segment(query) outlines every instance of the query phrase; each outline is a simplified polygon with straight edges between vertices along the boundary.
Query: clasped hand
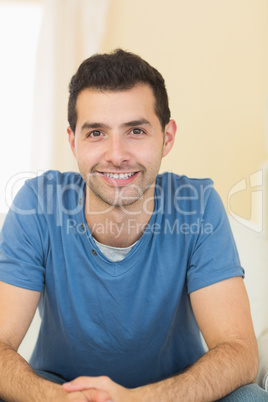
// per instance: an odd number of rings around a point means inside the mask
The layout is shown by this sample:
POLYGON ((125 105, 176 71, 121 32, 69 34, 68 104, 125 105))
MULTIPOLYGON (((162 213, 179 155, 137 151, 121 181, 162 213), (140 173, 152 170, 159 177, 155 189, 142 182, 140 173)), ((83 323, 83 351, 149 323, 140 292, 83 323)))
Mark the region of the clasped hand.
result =
POLYGON ((125 388, 113 382, 110 378, 105 376, 99 377, 79 377, 72 381, 64 384, 62 386, 65 391, 68 392, 68 400, 74 402, 134 402, 138 401, 135 390, 125 388))

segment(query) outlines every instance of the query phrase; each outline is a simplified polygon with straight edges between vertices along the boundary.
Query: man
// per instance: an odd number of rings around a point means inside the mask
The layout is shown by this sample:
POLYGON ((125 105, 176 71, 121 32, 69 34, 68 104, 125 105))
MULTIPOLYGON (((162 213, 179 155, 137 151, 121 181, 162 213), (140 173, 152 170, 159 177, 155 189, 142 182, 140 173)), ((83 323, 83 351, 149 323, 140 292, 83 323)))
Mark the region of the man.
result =
POLYGON ((146 401, 214 401, 230 394, 225 400, 267 400, 267 394, 252 383, 256 375, 258 363, 256 342, 251 320, 248 301, 242 278, 243 274, 223 206, 210 180, 195 180, 172 174, 158 175, 162 158, 168 154, 174 143, 176 125, 170 114, 164 80, 157 70, 134 54, 118 50, 111 54, 96 55, 84 61, 71 81, 68 111, 69 126, 68 133, 70 145, 81 174, 50 171, 37 178, 27 181, 16 197, 4 224, 1 236, 0 275, 0 395, 4 400, 27 401, 146 401), (39 303, 42 321, 39 337, 29 365, 16 353, 39 303), (210 349, 205 353, 199 330, 210 349))

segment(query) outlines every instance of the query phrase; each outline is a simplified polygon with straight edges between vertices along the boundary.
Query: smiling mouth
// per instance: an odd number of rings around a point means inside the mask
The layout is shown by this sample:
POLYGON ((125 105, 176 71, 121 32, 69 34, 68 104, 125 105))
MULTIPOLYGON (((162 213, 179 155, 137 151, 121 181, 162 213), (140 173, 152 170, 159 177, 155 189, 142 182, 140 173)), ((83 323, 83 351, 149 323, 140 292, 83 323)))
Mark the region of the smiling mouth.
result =
POLYGON ((100 173, 107 177, 114 179, 126 180, 138 173, 139 172, 123 173, 108 173, 102 172, 100 173))

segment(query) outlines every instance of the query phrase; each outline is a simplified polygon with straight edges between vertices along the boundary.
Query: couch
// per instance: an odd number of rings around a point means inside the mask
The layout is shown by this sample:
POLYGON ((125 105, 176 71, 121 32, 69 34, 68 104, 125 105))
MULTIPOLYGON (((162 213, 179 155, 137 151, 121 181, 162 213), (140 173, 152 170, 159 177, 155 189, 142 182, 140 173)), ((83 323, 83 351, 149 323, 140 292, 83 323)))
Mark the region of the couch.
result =
POLYGON ((248 293, 255 332, 258 341, 259 355, 259 369, 256 381, 258 384, 268 391, 268 294, 267 290, 268 284, 268 235, 263 230, 260 234, 249 227, 243 225, 234 219, 229 217, 230 222, 236 242, 240 257, 241 263, 245 270, 245 285, 248 293))

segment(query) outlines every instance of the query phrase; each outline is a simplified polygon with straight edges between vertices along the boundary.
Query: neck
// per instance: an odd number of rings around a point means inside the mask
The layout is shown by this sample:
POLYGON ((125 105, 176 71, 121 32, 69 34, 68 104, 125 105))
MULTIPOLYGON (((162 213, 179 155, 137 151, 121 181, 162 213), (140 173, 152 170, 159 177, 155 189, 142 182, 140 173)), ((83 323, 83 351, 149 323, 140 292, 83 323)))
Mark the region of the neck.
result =
POLYGON ((147 191, 147 192, 143 194, 143 198, 130 205, 124 206, 110 206, 106 204, 106 208, 103 207, 100 202, 98 203, 91 202, 92 198, 89 193, 91 189, 87 188, 85 208, 85 212, 87 223, 90 229, 92 236, 101 243, 109 246, 118 247, 128 247, 138 240, 142 235, 152 215, 154 208, 154 186, 147 191))

